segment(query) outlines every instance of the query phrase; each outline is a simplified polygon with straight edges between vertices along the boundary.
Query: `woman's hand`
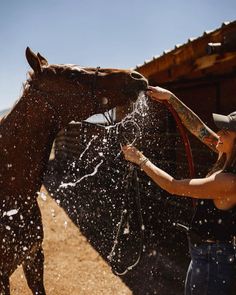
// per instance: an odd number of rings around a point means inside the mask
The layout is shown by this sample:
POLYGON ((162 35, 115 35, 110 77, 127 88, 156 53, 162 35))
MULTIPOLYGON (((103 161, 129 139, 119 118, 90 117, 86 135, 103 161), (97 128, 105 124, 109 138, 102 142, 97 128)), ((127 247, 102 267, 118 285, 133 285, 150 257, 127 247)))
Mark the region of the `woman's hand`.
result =
POLYGON ((166 89, 156 86, 157 87, 149 86, 147 91, 146 92, 146 93, 151 99, 159 101, 165 100, 168 101, 173 94, 173 93, 166 89))
POLYGON ((138 165, 140 165, 146 158, 140 151, 133 146, 131 145, 127 145, 122 147, 122 150, 124 154, 125 159, 138 165))

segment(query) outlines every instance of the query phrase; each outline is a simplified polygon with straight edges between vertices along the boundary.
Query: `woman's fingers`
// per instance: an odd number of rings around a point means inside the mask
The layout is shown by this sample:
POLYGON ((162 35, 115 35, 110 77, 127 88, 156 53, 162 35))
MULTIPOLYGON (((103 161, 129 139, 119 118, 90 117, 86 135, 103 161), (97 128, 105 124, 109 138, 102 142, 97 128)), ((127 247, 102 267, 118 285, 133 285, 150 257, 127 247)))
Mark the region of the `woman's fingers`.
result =
POLYGON ((121 148, 123 152, 125 152, 131 147, 128 145, 124 145, 126 146, 122 146, 121 148))
POLYGON ((127 145, 122 147, 122 150, 124 154, 124 158, 129 161, 137 164, 141 161, 140 160, 143 156, 142 154, 138 149, 131 145, 127 145))
POLYGON ((155 100, 159 99, 159 94, 157 90, 153 87, 152 88, 147 90, 146 93, 149 98, 150 96, 150 98, 155 100))
POLYGON ((154 87, 153 86, 149 86, 147 91, 146 92, 146 93, 150 98, 158 101, 167 100, 170 98, 171 94, 171 92, 166 89, 162 88, 158 86, 154 87))
POLYGON ((134 155, 136 150, 133 146, 129 145, 125 145, 127 146, 123 146, 122 149, 123 152, 126 159, 131 159, 129 158, 133 156, 131 155, 134 155))

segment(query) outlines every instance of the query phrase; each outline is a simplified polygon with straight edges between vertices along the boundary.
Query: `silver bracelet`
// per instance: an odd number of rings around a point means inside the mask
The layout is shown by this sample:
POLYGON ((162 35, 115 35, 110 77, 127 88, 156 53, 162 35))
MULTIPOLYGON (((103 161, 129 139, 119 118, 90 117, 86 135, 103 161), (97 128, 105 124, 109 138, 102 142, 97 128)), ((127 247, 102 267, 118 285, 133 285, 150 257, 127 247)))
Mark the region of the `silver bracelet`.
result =
POLYGON ((139 166, 142 171, 143 169, 143 164, 144 166, 146 162, 147 163, 149 160, 149 159, 145 157, 140 163, 139 166))

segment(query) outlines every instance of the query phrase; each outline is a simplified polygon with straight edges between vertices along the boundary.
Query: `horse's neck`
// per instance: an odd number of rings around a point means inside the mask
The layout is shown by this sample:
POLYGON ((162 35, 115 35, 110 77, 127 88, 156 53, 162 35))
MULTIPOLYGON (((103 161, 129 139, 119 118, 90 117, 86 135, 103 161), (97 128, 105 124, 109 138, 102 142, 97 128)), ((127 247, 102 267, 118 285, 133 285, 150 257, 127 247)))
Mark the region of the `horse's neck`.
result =
POLYGON ((43 173, 46 168, 54 138, 59 130, 55 125, 55 114, 49 109, 45 105, 44 101, 41 99, 34 98, 29 94, 25 94, 18 102, 10 113, 1 121, 0 126, 0 189, 3 183, 9 187, 9 191, 19 189, 19 190, 23 189, 22 193, 34 192, 34 190, 40 189, 43 173))

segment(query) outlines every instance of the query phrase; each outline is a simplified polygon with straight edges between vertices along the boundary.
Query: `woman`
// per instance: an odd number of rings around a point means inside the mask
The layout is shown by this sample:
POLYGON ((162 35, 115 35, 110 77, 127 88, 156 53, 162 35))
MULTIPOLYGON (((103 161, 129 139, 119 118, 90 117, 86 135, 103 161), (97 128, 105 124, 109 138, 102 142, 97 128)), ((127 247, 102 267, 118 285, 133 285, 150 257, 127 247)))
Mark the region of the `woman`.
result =
POLYGON ((138 150, 134 147, 129 145, 123 147, 125 159, 137 164, 159 186, 171 194, 197 199, 197 203, 188 234, 191 260, 187 274, 185 285, 185 295, 223 295, 236 294, 236 288, 233 287, 236 283, 235 236, 236 238, 236 111, 227 116, 217 114, 213 114, 213 118, 220 131, 216 134, 202 122, 198 116, 185 105, 171 92, 163 88, 150 86, 146 94, 151 98, 158 101, 165 100, 173 106, 187 129, 209 147, 219 154, 218 160, 209 173, 205 178, 195 179, 187 179, 177 180, 156 166, 138 150))

